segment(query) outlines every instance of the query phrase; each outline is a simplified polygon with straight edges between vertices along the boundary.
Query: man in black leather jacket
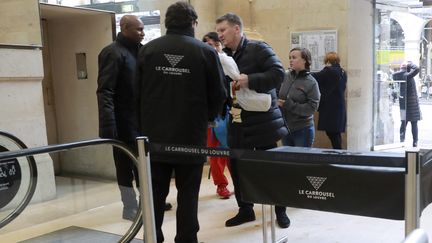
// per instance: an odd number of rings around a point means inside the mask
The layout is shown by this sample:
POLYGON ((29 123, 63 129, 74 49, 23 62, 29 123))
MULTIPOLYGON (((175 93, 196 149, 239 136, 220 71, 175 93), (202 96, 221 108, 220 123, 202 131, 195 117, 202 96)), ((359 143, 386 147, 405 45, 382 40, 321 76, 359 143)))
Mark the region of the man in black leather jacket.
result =
MULTIPOLYGON (((193 7, 185 1, 180 1, 169 6, 166 13, 165 24, 167 30, 166 35, 152 41, 142 47, 138 56, 138 66, 140 105, 139 113, 141 135, 148 136, 151 143, 190 145, 205 147, 208 122, 214 120, 221 112, 227 96, 224 84, 225 77, 216 51, 210 46, 194 38, 194 32, 197 22, 197 15, 193 7)), ((174 242, 181 243, 196 243, 199 228, 198 217, 198 199, 205 156, 165 155, 151 152, 151 168, 157 237, 157 242, 164 242, 164 236, 161 228, 164 215, 163 207, 169 191, 171 175, 174 170, 177 191, 177 233, 174 242)))
MULTIPOLYGON (((121 31, 114 42, 103 49, 100 53, 98 59, 99 68, 97 93, 99 112, 99 136, 102 138, 118 139, 124 142, 136 151, 135 139, 138 134, 138 128, 136 110, 136 96, 135 83, 136 57, 144 35, 144 25, 138 17, 131 15, 124 15, 120 21, 121 31)), ((136 180, 136 185, 138 185, 138 174, 133 162, 125 153, 114 147, 113 152, 116 169, 117 180, 121 194, 121 199, 123 203, 123 218, 131 221, 135 217, 138 207, 136 199, 136 195, 132 184, 134 177, 136 180)))
MULTIPOLYGON (((270 109, 265 112, 260 112, 248 111, 238 107, 236 111, 240 113, 241 120, 235 119, 229 123, 228 134, 228 144, 230 148, 265 150, 277 147, 277 141, 288 134, 281 112, 277 105, 276 89, 280 87, 284 77, 284 69, 279 59, 269 45, 263 42, 253 41, 247 39, 243 33, 243 26, 241 18, 237 15, 232 13, 227 13, 216 20, 216 29, 220 39, 226 48, 224 50, 228 55, 233 57, 238 66, 240 73, 240 78, 234 81, 235 88, 248 88, 259 93, 266 93, 271 95, 272 101, 270 109)), ((239 211, 237 215, 225 222, 228 227, 239 225, 256 219, 253 209, 253 204, 242 201, 240 197, 241 193, 238 183, 240 171, 237 170, 236 160, 231 158, 231 171, 235 192, 236 199, 239 207, 239 211)), ((286 214, 285 207, 275 206, 278 225, 283 228, 287 228, 291 224, 286 214)))

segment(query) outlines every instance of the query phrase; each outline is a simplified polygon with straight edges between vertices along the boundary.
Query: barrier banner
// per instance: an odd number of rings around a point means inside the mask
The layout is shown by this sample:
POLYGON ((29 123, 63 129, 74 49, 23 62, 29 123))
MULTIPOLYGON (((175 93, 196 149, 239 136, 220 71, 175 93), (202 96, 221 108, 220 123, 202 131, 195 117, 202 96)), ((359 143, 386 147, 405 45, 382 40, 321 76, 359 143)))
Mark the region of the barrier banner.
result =
MULTIPOLYGON (((288 152, 282 161, 267 154, 266 159, 257 157, 255 153, 248 152, 243 154, 237 163, 241 190, 243 200, 254 203, 285 206, 356 215, 400 220, 404 220, 404 194, 405 168, 395 167, 359 166, 332 164, 333 155, 324 153, 324 150, 287 147, 281 147, 270 151, 293 152, 294 156, 290 157, 288 152), (320 164, 309 162, 305 159, 298 163, 298 158, 319 155, 320 164)), ((401 154, 379 153, 372 153, 346 154, 339 154, 338 157, 342 160, 359 162, 363 159, 365 164, 373 164, 374 160, 383 161, 387 160, 391 164, 403 164, 405 157, 401 154)))
POLYGON ((420 162, 421 166, 420 171, 420 207, 421 211, 432 202, 432 150, 421 150, 420 153, 420 162))
MULTIPOLYGON (((243 200, 249 202, 270 205, 277 205, 348 214, 389 219, 404 220, 405 185, 406 159, 404 154, 400 153, 366 152, 361 153, 339 150, 293 147, 286 146, 264 151, 236 149, 212 148, 184 145, 159 144, 151 143, 149 148, 152 153, 201 156, 219 156, 237 159, 236 165, 239 172, 239 179, 243 200)), ((432 150, 421 150, 420 155, 420 212, 432 202, 432 150)))

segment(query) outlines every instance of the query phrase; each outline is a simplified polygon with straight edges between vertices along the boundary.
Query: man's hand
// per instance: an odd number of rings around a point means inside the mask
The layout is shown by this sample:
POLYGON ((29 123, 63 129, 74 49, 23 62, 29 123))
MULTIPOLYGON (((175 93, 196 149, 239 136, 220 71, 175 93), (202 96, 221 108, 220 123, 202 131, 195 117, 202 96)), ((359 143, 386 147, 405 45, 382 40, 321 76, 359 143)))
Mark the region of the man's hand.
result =
POLYGON ((285 102, 286 101, 282 99, 278 99, 278 105, 279 107, 283 107, 283 106, 285 102))
POLYGON ((248 75, 244 74, 240 74, 239 78, 236 81, 238 82, 235 82, 236 87, 235 87, 237 91, 240 88, 247 88, 249 87, 248 82, 249 82, 248 79, 248 75))

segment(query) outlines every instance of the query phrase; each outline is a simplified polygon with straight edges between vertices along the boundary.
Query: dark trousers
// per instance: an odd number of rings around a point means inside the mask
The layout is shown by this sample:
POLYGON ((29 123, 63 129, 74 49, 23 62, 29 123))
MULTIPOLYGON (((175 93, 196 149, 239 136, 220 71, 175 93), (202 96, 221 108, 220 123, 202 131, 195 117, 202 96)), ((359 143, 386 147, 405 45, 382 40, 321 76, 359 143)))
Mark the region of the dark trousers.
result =
POLYGON ((339 132, 327 132, 326 130, 326 134, 330 140, 332 144, 333 149, 342 149, 342 142, 341 133, 339 132))
MULTIPOLYGON (((118 148, 113 147, 113 153, 116 170, 116 174, 117 180, 119 186, 129 187, 133 187, 132 183, 135 178, 136 185, 138 188, 139 184, 138 171, 131 158, 124 152, 118 148)), ((136 144, 134 143, 127 143, 131 150, 136 154, 136 144)))
POLYGON ((178 193, 177 192, 176 232, 175 243, 197 243, 197 232, 199 231, 198 212, 198 200, 203 168, 203 164, 177 164, 153 161, 151 166, 155 219, 157 238, 157 242, 160 243, 164 241, 162 226, 164 216, 166 199, 169 192, 171 178, 173 171, 175 175, 175 183, 178 193))
MULTIPOLYGON (((413 138, 413 142, 417 142, 418 140, 418 128, 417 121, 410 121, 411 123, 411 129, 413 138)), ((405 139, 405 137, 406 131, 407 121, 403 120, 401 120, 400 133, 400 139, 402 143, 405 139)))
MULTIPOLYGON (((234 188, 235 196, 239 209, 240 212, 253 210, 253 203, 242 201, 240 195, 241 195, 241 191, 239 183, 239 174, 242 171, 238 171, 237 163, 237 159, 232 159, 231 157, 230 162, 230 170, 234 188)), ((267 146, 257 147, 253 148, 256 150, 265 150, 274 148, 278 147, 276 143, 267 146)), ((276 214, 282 213, 285 212, 286 207, 276 206, 275 209, 276 214)))

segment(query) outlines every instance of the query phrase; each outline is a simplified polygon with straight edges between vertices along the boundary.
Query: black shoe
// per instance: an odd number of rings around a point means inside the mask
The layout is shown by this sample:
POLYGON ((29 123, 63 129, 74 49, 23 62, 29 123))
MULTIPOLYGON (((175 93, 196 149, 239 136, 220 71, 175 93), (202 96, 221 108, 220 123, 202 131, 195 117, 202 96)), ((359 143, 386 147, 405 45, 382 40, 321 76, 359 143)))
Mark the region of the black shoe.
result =
POLYGON ((168 211, 172 209, 172 204, 170 203, 166 203, 165 206, 165 211, 168 211))
POLYGON ((246 210, 242 211, 239 211, 236 216, 226 221, 225 225, 226 227, 230 227, 240 225, 244 223, 253 221, 257 218, 255 218, 255 214, 253 210, 246 210))
POLYGON ((417 145, 417 141, 416 141, 414 142, 413 143, 413 147, 417 147, 418 143, 417 145))
POLYGON ((124 207, 123 210, 122 217, 123 219, 133 221, 135 218, 137 214, 138 210, 137 208, 130 208, 124 207))
POLYGON ((276 220, 280 228, 288 228, 290 225, 290 220, 286 214, 285 212, 281 213, 280 213, 276 215, 276 220))

